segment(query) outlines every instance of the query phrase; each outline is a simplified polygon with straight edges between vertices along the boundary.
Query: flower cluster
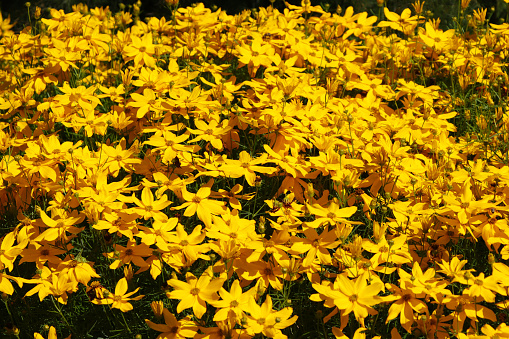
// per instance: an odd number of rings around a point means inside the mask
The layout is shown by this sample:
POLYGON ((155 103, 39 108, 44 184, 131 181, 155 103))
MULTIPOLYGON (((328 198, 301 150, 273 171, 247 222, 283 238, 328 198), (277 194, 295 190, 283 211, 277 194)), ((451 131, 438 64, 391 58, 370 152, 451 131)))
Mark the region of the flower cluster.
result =
MULTIPOLYGON (((171 18, 137 20, 137 4, 131 12, 76 6, 70 14, 56 9, 19 33, 12 32, 8 19, 0 19, 0 204, 6 228, 0 229, 0 287, 13 324, 21 321, 9 300, 38 294, 38 304, 50 300, 64 321, 60 333, 80 334, 78 325, 66 320, 66 308, 76 300, 86 300, 90 310, 103 309, 111 323, 120 323, 127 337, 144 330, 161 338, 249 338, 259 335, 278 339, 306 332, 337 338, 374 336, 399 338, 406 333, 431 338, 508 337, 509 279, 509 113, 507 68, 509 24, 489 24, 483 9, 466 16, 469 1, 461 1, 457 29, 441 30, 440 22, 424 15, 421 1, 399 14, 383 7, 383 19, 348 9, 331 14, 305 0, 298 6, 287 4, 283 12, 272 7, 230 15, 198 5, 181 9, 175 1, 167 1, 171 18), (146 319, 141 300, 150 301, 155 319, 146 319), (313 309, 320 326, 309 320, 309 309, 313 309), (141 310, 133 319, 130 327, 124 317, 141 310)), ((56 329, 51 327, 48 336, 56 339, 56 329)))

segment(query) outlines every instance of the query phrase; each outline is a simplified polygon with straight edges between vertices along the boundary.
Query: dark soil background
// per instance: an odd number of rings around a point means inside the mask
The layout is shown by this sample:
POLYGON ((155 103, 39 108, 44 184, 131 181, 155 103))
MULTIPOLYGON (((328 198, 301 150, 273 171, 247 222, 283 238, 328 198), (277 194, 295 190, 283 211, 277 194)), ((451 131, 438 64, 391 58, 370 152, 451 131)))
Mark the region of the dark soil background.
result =
MULTIPOLYGON (((30 2, 29 9, 26 1, 13 1, 1 0, 0 9, 4 18, 10 17, 12 22, 16 24, 14 30, 19 31, 28 25, 28 12, 30 11, 32 17, 36 6, 42 7, 42 17, 50 17, 49 8, 62 9, 67 12, 71 11, 73 4, 84 3, 90 8, 108 6, 113 13, 119 10, 119 4, 123 3, 128 11, 129 6, 137 2, 133 0, 37 0, 30 2)), ((217 7, 226 10, 228 14, 235 14, 247 9, 270 6, 270 0, 181 0, 179 6, 186 7, 197 2, 203 2, 206 7, 213 8, 217 7)), ((353 6, 356 13, 366 11, 372 15, 376 15, 378 11, 376 0, 311 0, 312 5, 320 5, 331 12, 335 12, 338 5, 345 9, 349 6, 353 6)), ((435 18, 440 17, 446 28, 457 11, 459 0, 425 0, 424 9, 432 11, 435 18)), ((507 16, 507 4, 502 0, 472 0, 469 9, 484 8, 489 8, 490 22, 501 23, 507 16)), ((142 0, 140 17, 143 19, 147 17, 156 17, 169 16, 170 12, 166 7, 164 0, 142 0)), ((405 0, 389 0, 385 3, 391 11, 400 12, 405 8, 412 8, 411 4, 415 1, 405 0)), ((273 6, 281 10, 285 8, 284 0, 275 0, 273 6)), ((301 0, 287 0, 290 4, 299 5, 301 0)))

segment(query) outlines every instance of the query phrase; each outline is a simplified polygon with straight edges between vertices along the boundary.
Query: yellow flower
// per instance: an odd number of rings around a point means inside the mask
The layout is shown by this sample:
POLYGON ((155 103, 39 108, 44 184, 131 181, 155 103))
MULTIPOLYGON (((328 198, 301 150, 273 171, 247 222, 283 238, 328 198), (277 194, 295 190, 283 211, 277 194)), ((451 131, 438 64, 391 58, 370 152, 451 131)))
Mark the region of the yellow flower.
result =
POLYGON ((197 214, 198 218, 209 228, 212 224, 212 215, 220 215, 225 213, 225 202, 221 202, 216 200, 208 199, 211 194, 211 190, 209 186, 202 186, 196 194, 188 192, 185 187, 182 191, 182 196, 186 201, 180 206, 172 208, 178 210, 186 208, 183 215, 189 217, 197 214))
MULTIPOLYGON (((55 327, 51 326, 49 330, 47 339, 57 339, 57 333, 55 327)), ((45 339, 42 335, 36 332, 34 334, 34 339, 45 339)), ((65 339, 70 339, 71 337, 71 335, 70 335, 65 339)))
POLYGON ((211 303, 219 299, 217 293, 223 285, 224 280, 219 278, 213 279, 213 281, 209 271, 205 271, 198 280, 192 273, 188 273, 186 276, 187 283, 174 278, 168 281, 167 284, 175 289, 168 294, 168 297, 172 299, 181 299, 176 309, 179 313, 188 308, 192 308, 195 316, 201 319, 206 311, 206 303, 211 303))
POLYGON ((111 305, 112 308, 116 308, 124 312, 132 310, 133 306, 128 301, 136 301, 142 299, 145 295, 141 295, 131 298, 130 297, 138 291, 139 287, 132 292, 126 293, 128 289, 128 284, 126 278, 121 278, 118 282, 115 288, 115 293, 104 293, 104 299, 94 299, 91 303, 102 305, 111 305))
POLYGON ((451 38, 455 35, 455 30, 451 29, 444 32, 442 30, 436 29, 433 26, 430 22, 426 22, 426 33, 422 32, 419 33, 419 36, 423 41, 426 45, 440 53, 447 47, 451 45, 451 38))
POLYGON ((132 41, 130 45, 124 48, 124 52, 126 57, 125 61, 133 60, 136 67, 145 65, 149 67, 154 67, 155 65, 156 59, 153 57, 156 52, 156 47, 153 43, 153 37, 151 33, 147 33, 141 38, 135 35, 132 36, 132 41))
POLYGON ((330 306, 331 302, 339 309, 342 310, 342 315, 346 315, 352 312, 359 323, 364 327, 364 320, 368 315, 378 313, 371 307, 383 301, 377 294, 384 288, 382 282, 374 282, 369 285, 367 283, 366 276, 360 276, 353 280, 342 274, 337 276, 332 289, 330 284, 312 284, 313 288, 326 298, 323 299, 315 294, 312 300, 325 300, 330 306))
POLYGON ((411 34, 417 25, 418 21, 417 20, 417 16, 411 16, 411 11, 408 7, 404 9, 401 15, 399 15, 396 13, 389 11, 387 7, 384 7, 384 13, 389 21, 381 21, 377 27, 389 27, 395 30, 400 31, 407 35, 411 34))
POLYGON ((146 88, 143 90, 143 94, 133 93, 131 95, 132 101, 127 104, 128 107, 136 107, 138 108, 136 116, 139 119, 143 118, 148 112, 153 112, 157 114, 163 110, 163 106, 162 105, 163 101, 161 99, 157 98, 155 93, 150 88, 146 88))
POLYGON ((306 224, 308 227, 317 228, 322 226, 326 224, 332 225, 336 225, 336 223, 348 223, 357 224, 358 222, 349 221, 345 218, 351 217, 357 210, 357 206, 353 206, 344 208, 339 208, 339 206, 335 201, 330 202, 328 207, 323 207, 318 204, 308 205, 307 208, 311 214, 315 215, 315 220, 307 223, 306 224))
POLYGON ((178 320, 177 321, 176 317, 165 308, 162 311, 163 317, 164 315, 165 324, 158 324, 146 319, 145 320, 148 326, 154 330, 162 333, 158 335, 157 339, 172 339, 193 338, 196 334, 198 330, 198 327, 195 322, 191 321, 189 317, 178 320))
POLYGON ((272 308, 273 304, 270 295, 267 295, 265 302, 261 306, 256 303, 254 297, 251 297, 249 303, 249 311, 250 315, 247 316, 247 330, 253 334, 261 333, 266 336, 272 338, 278 337, 285 338, 282 334, 281 329, 287 328, 296 322, 298 317, 296 315, 290 318, 293 311, 292 307, 286 307, 279 311, 274 311, 272 308))
POLYGON ((386 284, 387 287, 393 294, 383 298, 386 301, 391 301, 393 302, 389 310, 389 313, 386 320, 386 323, 399 316, 400 316, 401 325, 409 332, 414 321, 414 312, 421 313, 427 312, 427 305, 417 297, 411 288, 401 288, 393 284, 386 284))
POLYGON ((133 208, 133 212, 135 212, 145 219, 153 218, 161 221, 165 220, 166 215, 161 211, 171 204, 166 195, 161 195, 158 200, 155 200, 150 188, 146 187, 142 190, 141 197, 141 201, 133 195, 132 197, 134 202, 138 207, 133 208))
POLYGON ((242 151, 239 155, 239 160, 226 160, 226 164, 221 167, 221 170, 225 172, 225 175, 233 178, 237 178, 243 176, 247 179, 246 180, 250 186, 255 186, 256 172, 260 173, 271 174, 277 170, 273 167, 257 166, 260 164, 265 164, 267 160, 267 154, 263 154, 261 157, 254 159, 247 151, 242 151))
POLYGON ((239 322, 243 317, 245 311, 249 312, 249 302, 254 293, 243 293, 239 280, 235 280, 230 287, 230 293, 223 288, 220 289, 219 293, 221 297, 221 300, 212 302, 210 303, 215 307, 219 309, 214 316, 213 321, 223 321, 230 319, 234 323, 235 321, 239 322))
POLYGON ((328 250, 335 248, 341 243, 337 239, 335 230, 329 231, 327 226, 319 236, 315 229, 311 228, 306 229, 303 233, 304 237, 295 238, 291 249, 300 254, 307 253, 302 265, 305 267, 309 267, 317 257, 322 265, 329 265, 332 263, 330 254, 328 250))
POLYGON ((222 138, 225 135, 233 128, 228 125, 228 121, 223 119, 223 123, 219 123, 215 120, 211 120, 208 124, 202 120, 195 120, 195 124, 198 129, 196 130, 189 130, 194 134, 198 136, 188 142, 196 142, 202 140, 209 142, 215 148, 219 151, 223 149, 222 138))

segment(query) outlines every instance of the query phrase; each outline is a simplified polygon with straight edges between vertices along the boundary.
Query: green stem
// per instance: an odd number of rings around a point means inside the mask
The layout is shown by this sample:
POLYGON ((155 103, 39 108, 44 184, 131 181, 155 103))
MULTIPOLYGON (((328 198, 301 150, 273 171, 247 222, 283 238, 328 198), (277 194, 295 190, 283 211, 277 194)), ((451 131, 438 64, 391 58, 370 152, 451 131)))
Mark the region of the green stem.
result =
POLYGON ((121 312, 122 318, 126 327, 130 334, 131 333, 132 333, 128 325, 124 316, 123 312, 121 312))
POLYGON ((53 296, 50 298, 53 304, 57 311, 60 315, 67 327, 70 331, 70 332, 74 334, 71 326, 62 312, 55 301, 55 297, 53 296))

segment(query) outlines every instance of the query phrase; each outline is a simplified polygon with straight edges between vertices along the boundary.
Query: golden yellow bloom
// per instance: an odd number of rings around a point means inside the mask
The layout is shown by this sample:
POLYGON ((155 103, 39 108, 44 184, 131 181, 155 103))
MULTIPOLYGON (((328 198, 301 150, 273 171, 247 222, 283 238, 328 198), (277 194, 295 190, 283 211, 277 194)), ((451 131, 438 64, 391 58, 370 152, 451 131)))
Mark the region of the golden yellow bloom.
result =
POLYGON ((132 301, 136 301, 142 299, 145 295, 141 295, 134 297, 130 298, 134 294, 139 290, 139 287, 132 292, 126 293, 128 289, 128 284, 126 278, 121 278, 118 282, 115 288, 115 293, 105 293, 103 299, 95 299, 91 302, 100 305, 111 305, 112 308, 116 308, 124 312, 132 310, 133 306, 128 302, 132 301))
POLYGON ((191 273, 187 273, 186 278, 187 282, 183 282, 177 279, 170 279, 167 283, 175 289, 168 294, 169 299, 181 299, 176 309, 179 313, 188 308, 192 308, 195 316, 198 318, 202 318, 206 311, 206 303, 211 303, 219 299, 217 293, 223 285, 224 280, 219 278, 212 279, 209 272, 205 271, 198 279, 191 273))

